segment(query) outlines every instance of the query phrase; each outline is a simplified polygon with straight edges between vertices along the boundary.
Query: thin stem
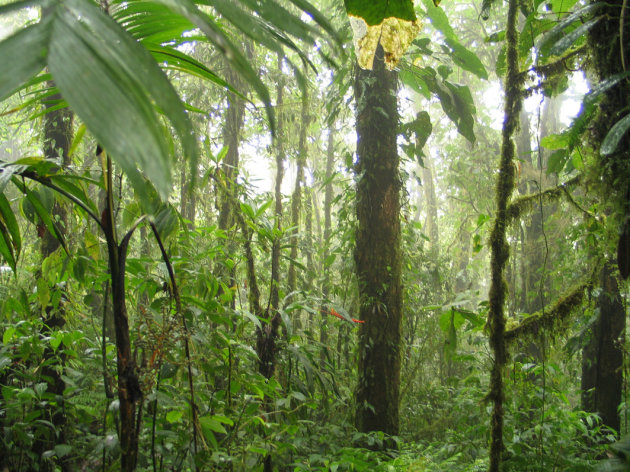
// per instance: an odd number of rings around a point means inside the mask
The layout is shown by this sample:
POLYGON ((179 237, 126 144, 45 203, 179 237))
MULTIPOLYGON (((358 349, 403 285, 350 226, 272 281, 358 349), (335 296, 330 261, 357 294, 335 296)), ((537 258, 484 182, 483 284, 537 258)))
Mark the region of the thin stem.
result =
POLYGON ((151 445, 151 452, 153 471, 157 472, 156 452, 155 448, 156 432, 157 405, 157 393, 159 392, 161 377, 161 368, 160 370, 161 363, 159 363, 157 368, 158 373, 156 383, 156 396, 153 402, 152 422, 151 445))
POLYGON ((622 68, 623 71, 626 71, 625 55, 624 40, 624 30, 625 10, 627 6, 627 0, 623 0, 620 16, 619 25, 619 32, 620 40, 619 38, 620 46, 620 56, 622 68))
MULTIPOLYGON (((193 427, 193 456, 198 452, 198 415, 195 396, 189 341, 190 336, 185 317, 182 310, 181 301, 177 285, 173 268, 158 231, 154 223, 150 221, 150 225, 161 252, 162 258, 167 268, 171 285, 172 292, 175 302, 176 314, 181 316, 183 331, 184 329, 184 342, 185 354, 187 366, 193 427)), ((199 470, 196 464, 193 457, 193 462, 195 462, 195 470, 199 470)))

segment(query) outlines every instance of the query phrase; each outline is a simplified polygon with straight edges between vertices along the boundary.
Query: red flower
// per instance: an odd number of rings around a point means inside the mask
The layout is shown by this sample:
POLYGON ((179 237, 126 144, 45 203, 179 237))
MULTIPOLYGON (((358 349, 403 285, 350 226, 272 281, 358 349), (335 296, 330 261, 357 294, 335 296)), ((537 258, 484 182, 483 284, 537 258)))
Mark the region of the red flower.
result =
MULTIPOLYGON (((331 308, 329 314, 343 320, 346 320, 346 318, 345 318, 338 313, 334 308, 331 308)), ((365 321, 352 318, 352 321, 355 323, 364 323, 365 321)))

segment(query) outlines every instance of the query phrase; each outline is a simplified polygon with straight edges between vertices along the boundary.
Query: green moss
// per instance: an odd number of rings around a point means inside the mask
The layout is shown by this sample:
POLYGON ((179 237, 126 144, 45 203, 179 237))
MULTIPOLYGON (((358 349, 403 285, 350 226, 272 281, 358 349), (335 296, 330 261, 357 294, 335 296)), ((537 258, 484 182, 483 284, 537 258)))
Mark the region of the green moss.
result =
POLYGON ((564 183, 539 193, 535 193, 521 196, 510 203, 506 211, 506 220, 510 223, 519 218, 534 211, 536 204, 553 202, 563 196, 573 205, 581 211, 583 211, 573 199, 568 191, 569 188, 579 184, 581 180, 581 176, 577 176, 564 183))
POLYGON ((588 288, 592 286, 592 280, 589 280, 574 287, 556 301, 553 305, 546 309, 536 313, 528 317, 517 326, 505 332, 505 342, 510 343, 534 338, 543 330, 548 333, 555 333, 563 326, 575 309, 582 305, 584 299, 584 295, 588 288))

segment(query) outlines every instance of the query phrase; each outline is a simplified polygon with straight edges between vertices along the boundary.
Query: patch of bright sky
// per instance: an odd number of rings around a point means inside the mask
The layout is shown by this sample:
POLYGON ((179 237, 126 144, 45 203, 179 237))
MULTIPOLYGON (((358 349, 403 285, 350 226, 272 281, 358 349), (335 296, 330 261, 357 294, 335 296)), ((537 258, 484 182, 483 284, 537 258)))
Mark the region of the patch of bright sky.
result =
MULTIPOLYGON (((563 98, 560 111, 560 121, 565 126, 569 126, 580 110, 583 97, 589 90, 587 82, 582 72, 578 72, 571 75, 569 88, 560 96, 563 98)), ((501 83, 497 79, 489 84, 491 85, 483 92, 483 106, 487 109, 489 114, 492 118, 491 126, 493 129, 500 130, 503 123, 503 103, 504 95, 501 83)), ((541 105, 541 94, 535 94, 525 100, 524 107, 527 112, 535 115, 538 109, 541 105)))

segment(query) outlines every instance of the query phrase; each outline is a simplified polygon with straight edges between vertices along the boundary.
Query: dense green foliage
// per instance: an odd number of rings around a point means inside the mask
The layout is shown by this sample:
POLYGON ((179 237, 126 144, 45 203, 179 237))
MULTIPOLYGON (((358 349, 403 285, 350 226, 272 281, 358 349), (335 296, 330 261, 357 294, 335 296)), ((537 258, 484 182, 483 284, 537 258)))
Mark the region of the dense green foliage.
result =
POLYGON ((350 12, 372 24, 390 15, 423 21, 422 30, 398 65, 398 122, 381 109, 383 128, 398 129, 399 173, 389 178, 400 191, 400 252, 395 259, 402 283, 402 332, 392 351, 400 360, 398 436, 355 429, 357 412, 374 406, 357 403, 359 346, 372 344, 364 311, 374 300, 361 299, 357 274, 357 232, 371 233, 357 221, 356 184, 365 176, 356 159, 355 97, 351 31, 341 0, 238 1, 148 0, 123 1, 33 0, 0 3, 0 273, 0 470, 446 471, 564 471, 627 470, 627 439, 610 446, 628 431, 625 335, 601 338, 611 299, 625 312, 629 286, 623 281, 628 220, 628 111, 619 98, 627 88, 627 7, 559 0, 519 2, 506 33, 505 7, 497 2, 398 2, 391 12, 387 2, 344 2, 350 12), (609 428, 584 399, 605 389, 584 382, 590 365, 608 365, 591 357, 593 341, 615 348, 624 363, 611 374, 620 376, 619 432, 609 428), (619 54, 623 71, 592 68, 610 48, 619 54), (49 137, 63 128, 57 120, 69 124, 68 148, 49 137), (594 34, 611 46, 593 48, 594 34), (62 243, 46 251, 50 237, 62 243), (490 461, 489 443, 498 445, 490 461))

